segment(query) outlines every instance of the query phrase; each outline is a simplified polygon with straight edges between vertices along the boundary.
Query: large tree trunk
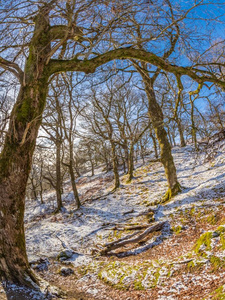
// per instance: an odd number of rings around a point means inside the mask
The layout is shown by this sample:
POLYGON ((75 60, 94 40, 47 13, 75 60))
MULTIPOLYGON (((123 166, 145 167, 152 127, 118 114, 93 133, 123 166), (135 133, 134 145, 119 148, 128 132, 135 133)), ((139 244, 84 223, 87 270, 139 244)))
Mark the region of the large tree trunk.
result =
POLYGON ((43 86, 47 86, 47 82, 43 85, 43 81, 33 81, 21 88, 19 95, 11 116, 9 130, 5 142, 3 150, 0 156, 0 248, 0 276, 5 279, 24 284, 31 285, 29 277, 35 282, 35 278, 30 270, 27 258, 25 243, 24 226, 23 222, 24 218, 25 196, 26 186, 32 163, 32 157, 35 146, 36 139, 41 120, 40 116, 44 108, 47 90, 43 86))
POLYGON ((0 155, 0 253, 0 278, 31 286, 35 285, 37 281, 30 268, 28 262, 25 245, 24 222, 25 194, 27 182, 32 163, 32 157, 34 150, 39 127, 41 123, 41 118, 45 105, 48 83, 48 75, 44 67, 47 59, 47 54, 50 50, 50 39, 48 34, 49 26, 48 18, 46 18, 47 9, 45 13, 41 11, 39 15, 36 17, 35 32, 30 44, 30 52, 25 66, 23 82, 18 97, 11 114, 10 122, 3 149, 0 155))

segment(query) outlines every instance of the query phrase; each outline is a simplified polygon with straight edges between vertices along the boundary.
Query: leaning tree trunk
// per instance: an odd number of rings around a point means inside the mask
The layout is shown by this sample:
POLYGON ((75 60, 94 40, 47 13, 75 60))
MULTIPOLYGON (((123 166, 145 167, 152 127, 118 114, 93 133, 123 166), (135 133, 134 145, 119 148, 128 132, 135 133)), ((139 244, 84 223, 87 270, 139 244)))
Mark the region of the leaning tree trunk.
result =
POLYGON ((168 190, 162 200, 164 202, 168 200, 173 196, 180 192, 181 188, 177 178, 176 169, 171 151, 171 146, 167 137, 166 131, 164 127, 164 122, 163 113, 161 108, 156 99, 155 93, 153 87, 154 81, 157 77, 159 73, 156 72, 152 78, 149 75, 144 63, 143 63, 141 69, 136 63, 135 66, 137 70, 140 74, 143 80, 145 87, 146 94, 148 99, 148 108, 149 116, 152 122, 153 127, 160 146, 161 152, 161 161, 164 167, 169 189, 168 190))
POLYGON ((129 151, 129 158, 128 173, 128 180, 126 181, 131 182, 131 180, 132 180, 134 176, 133 177, 134 165, 134 147, 133 143, 131 143, 129 151))
POLYGON ((153 125, 160 147, 161 151, 161 160, 163 164, 168 183, 169 188, 162 201, 167 201, 173 196, 180 192, 180 185, 177 178, 176 170, 171 152, 171 146, 168 140, 166 131, 164 127, 163 113, 161 108, 157 102, 155 94, 152 85, 150 85, 150 82, 145 83, 145 88, 148 99, 149 109, 149 115, 153 125))
POLYGON ((73 169, 73 165, 70 161, 69 168, 69 170, 71 179, 72 187, 73 192, 77 207, 79 209, 81 205, 78 192, 77 189, 75 181, 75 177, 73 169))
POLYGON ((27 257, 25 244, 24 223, 25 196, 26 186, 32 163, 32 158, 35 147, 35 144, 41 122, 41 118, 45 105, 49 76, 46 71, 45 67, 47 55, 50 51, 50 47, 49 24, 48 19, 42 12, 36 17, 35 32, 30 44, 29 55, 25 66, 23 80, 16 103, 12 111, 8 130, 3 149, 0 155, 0 256, 0 275, 1 279, 12 281, 30 286, 34 286, 37 281, 29 266, 27 257))
POLYGON ((73 156, 73 146, 71 134, 70 132, 69 142, 70 158, 69 165, 69 169, 71 180, 74 197, 77 205, 78 210, 80 208, 81 204, 79 197, 79 195, 77 189, 75 180, 75 176, 73 168, 74 161, 73 156))

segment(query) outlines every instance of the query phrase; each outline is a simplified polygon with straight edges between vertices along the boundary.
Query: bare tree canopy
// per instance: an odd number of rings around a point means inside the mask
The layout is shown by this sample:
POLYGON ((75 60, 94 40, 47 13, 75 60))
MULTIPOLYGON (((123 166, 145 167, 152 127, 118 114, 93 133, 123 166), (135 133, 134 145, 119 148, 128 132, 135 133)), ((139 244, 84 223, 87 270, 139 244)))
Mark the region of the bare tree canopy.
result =
MULTIPOLYGON (((35 286, 39 282, 29 267, 26 251, 23 219, 24 213, 26 185, 32 165, 32 159, 38 133, 41 123, 50 84, 60 72, 80 72, 91 74, 104 65, 110 69, 120 68, 127 72, 138 72, 143 81, 143 86, 138 86, 145 90, 148 100, 148 113, 159 141, 169 187, 167 198, 180 191, 180 188, 164 124, 162 109, 157 101, 155 83, 162 74, 172 73, 179 89, 178 100, 187 78, 194 82, 190 97, 198 94, 203 87, 210 89, 215 85, 223 89, 225 88, 224 70, 224 38, 219 35, 220 26, 224 20, 223 9, 224 1, 210 2, 203 0, 182 2, 166 0, 146 1, 115 0, 111 1, 88 0, 84 1, 69 0, 65 1, 57 0, 42 1, 28 0, 5 0, 0 6, 0 77, 10 84, 10 79, 16 78, 17 95, 7 126, 0 127, 4 132, 4 143, 0 157, 0 274, 2 278, 30 286, 35 286)), ((149 119, 142 129, 143 134, 149 127, 149 119)), ((133 153, 134 144, 139 140, 134 138, 131 151, 133 153)), ((69 159, 73 161, 72 151, 69 159)), ((131 167, 133 171, 133 163, 130 158, 131 167)), ((77 202, 79 207, 79 199, 77 194, 77 202)), ((61 205, 59 194, 59 207, 61 205)))

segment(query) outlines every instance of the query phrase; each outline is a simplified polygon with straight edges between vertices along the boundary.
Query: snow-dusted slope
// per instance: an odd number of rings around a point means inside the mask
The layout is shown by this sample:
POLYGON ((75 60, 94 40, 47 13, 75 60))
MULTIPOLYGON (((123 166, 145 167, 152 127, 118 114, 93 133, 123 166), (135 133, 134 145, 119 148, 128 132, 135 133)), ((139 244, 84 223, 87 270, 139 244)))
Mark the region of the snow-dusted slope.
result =
MULTIPOLYGON (((88 247, 94 244, 96 235, 105 223, 114 223, 125 222, 127 217, 135 216, 146 209, 146 205, 153 205, 160 201, 167 187, 166 181, 162 165, 158 162, 143 166, 137 169, 135 173, 135 178, 131 184, 124 184, 117 192, 99 200, 84 204, 79 211, 76 211, 71 200, 66 205, 66 212, 55 215, 49 214, 48 218, 39 219, 38 221, 34 218, 43 214, 51 208, 54 194, 49 194, 45 196, 46 204, 42 205, 34 202, 28 202, 27 206, 26 215, 27 222, 26 227, 26 238, 28 255, 30 259, 42 256, 51 257, 56 256, 63 247, 61 241, 65 242, 67 246, 79 252, 90 252, 88 247)), ((204 152, 196 154, 191 146, 183 148, 177 147, 173 149, 173 154, 178 173, 178 177, 183 189, 182 193, 178 195, 167 204, 159 206, 156 216, 157 220, 163 220, 178 207, 185 208, 190 207, 193 203, 201 205, 202 200, 212 203, 213 198, 225 194, 225 145, 222 143, 216 145, 213 150, 215 157, 206 163, 208 154, 204 152)), ((105 194, 113 184, 102 182, 102 189, 106 188, 105 194)), ((89 184, 85 183, 85 190, 93 188, 93 181, 89 184)), ((84 189, 82 185, 80 188, 84 189)))
POLYGON ((179 181, 182 187, 182 192, 167 203, 161 204, 160 201, 167 188, 167 183, 162 165, 158 162, 148 162, 144 165, 136 168, 133 183, 126 184, 126 176, 121 177, 122 186, 114 193, 109 193, 113 187, 113 175, 100 173, 92 178, 88 176, 78 180, 78 189, 83 200, 83 205, 79 210, 75 210, 71 189, 68 182, 65 188, 64 200, 65 208, 63 213, 53 214, 55 202, 54 193, 45 194, 45 204, 28 201, 26 212, 26 236, 28 256, 30 261, 36 260, 40 258, 52 258, 57 270, 59 263, 56 259, 60 252, 66 248, 72 250, 74 254, 65 262, 73 265, 76 270, 82 269, 86 275, 82 276, 76 281, 68 281, 67 289, 75 284, 76 288, 85 292, 89 299, 139 299, 135 297, 136 293, 145 299, 200 299, 202 294, 206 295, 223 283, 224 274, 223 269, 223 258, 225 263, 225 254, 221 248, 224 233, 213 235, 220 226, 225 224, 224 212, 225 208, 225 143, 221 142, 203 151, 196 153, 190 145, 184 148, 177 147, 172 150, 177 170, 179 181), (121 249, 127 254, 132 254, 127 262, 126 257, 123 261, 114 259, 107 262, 106 258, 99 258, 96 262, 96 249, 101 249, 104 244, 118 239, 131 233, 125 230, 119 231, 114 228, 122 224, 145 224, 149 222, 156 222, 166 221, 166 224, 161 232, 149 237, 144 243, 121 249), (190 274, 189 269, 204 265, 203 271, 198 274, 190 274), (118 288, 124 288, 133 287, 134 291, 130 292, 116 292, 111 286, 118 288), (203 252, 203 258, 198 252, 205 247, 207 236, 211 251, 203 252), (148 215, 142 213, 150 209, 154 210, 154 218, 150 219, 148 215), (214 264, 221 260, 221 265, 214 270, 214 264), (109 283, 108 288, 104 282, 109 283))

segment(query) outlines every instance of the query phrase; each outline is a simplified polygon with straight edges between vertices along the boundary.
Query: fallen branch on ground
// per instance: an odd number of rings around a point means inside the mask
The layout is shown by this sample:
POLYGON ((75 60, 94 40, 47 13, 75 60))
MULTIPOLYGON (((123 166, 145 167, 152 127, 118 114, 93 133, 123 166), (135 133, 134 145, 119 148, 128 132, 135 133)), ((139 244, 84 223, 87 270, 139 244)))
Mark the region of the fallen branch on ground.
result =
POLYGON ((116 241, 109 243, 108 243, 103 246, 105 248, 99 252, 103 255, 110 251, 124 246, 133 243, 137 243, 141 241, 149 234, 153 232, 158 231, 162 229, 166 222, 160 222, 148 228, 147 229, 136 237, 132 238, 130 237, 132 237, 138 234, 139 233, 135 233, 131 235, 125 237, 116 241))
POLYGON ((111 191, 106 194, 102 195, 101 195, 95 198, 88 198, 82 201, 82 205, 87 202, 91 202, 99 200, 102 198, 104 198, 114 193, 116 191, 111 191))
POLYGON ((105 228, 107 229, 105 230, 117 230, 121 231, 128 230, 139 230, 144 229, 149 227, 149 224, 138 225, 126 224, 121 224, 117 223, 119 224, 112 224, 110 225, 114 227, 105 228))

